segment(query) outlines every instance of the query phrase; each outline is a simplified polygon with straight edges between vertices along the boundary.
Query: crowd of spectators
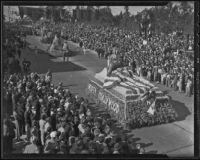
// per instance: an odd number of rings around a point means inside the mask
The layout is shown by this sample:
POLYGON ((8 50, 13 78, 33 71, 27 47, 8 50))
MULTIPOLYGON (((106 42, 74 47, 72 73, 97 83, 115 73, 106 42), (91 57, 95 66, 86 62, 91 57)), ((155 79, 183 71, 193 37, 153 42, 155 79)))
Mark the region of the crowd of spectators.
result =
POLYGON ((67 37, 67 39, 79 43, 85 48, 97 51, 99 58, 103 57, 107 59, 112 53, 116 54, 119 60, 125 61, 127 56, 128 56, 135 61, 137 68, 137 73, 147 78, 148 80, 166 85, 166 86, 171 87, 180 92, 185 92, 189 96, 193 95, 194 83, 194 59, 193 61, 194 53, 194 37, 191 35, 181 35, 175 32, 168 34, 154 34, 150 35, 146 38, 142 35, 136 32, 131 32, 121 28, 115 27, 100 26, 75 23, 67 23, 62 25, 58 24, 55 28, 47 26, 58 33, 62 36, 67 37), (129 52, 132 54, 127 54, 129 52))
POLYGON ((10 26, 5 26, 5 29, 3 35, 2 53, 3 57, 3 73, 6 75, 17 73, 25 73, 29 71, 31 65, 30 61, 27 60, 22 58, 22 50, 27 48, 26 36, 29 32, 22 27, 22 28, 18 25, 8 25, 10 26))
MULTIPOLYGON (((95 117, 90 109, 88 100, 77 95, 72 94, 68 89, 64 89, 61 82, 57 87, 52 82, 52 75, 50 70, 46 75, 40 76, 36 73, 27 73, 27 68, 24 66, 31 65, 24 58, 23 71, 20 64, 21 54, 21 49, 26 46, 25 39, 20 32, 16 32, 10 29, 5 33, 9 33, 4 38, 3 50, 4 66, 4 73, 9 73, 4 79, 3 85, 4 109, 5 114, 3 127, 4 129, 4 151, 8 153, 12 152, 13 139, 16 138, 17 141, 21 141, 20 137, 25 133, 27 145, 22 153, 42 153, 46 154, 50 153, 67 154, 107 154, 111 153, 116 154, 130 153, 135 154, 143 154, 144 150, 139 144, 135 144, 132 140, 127 138, 126 135, 118 135, 113 132, 110 118, 102 117, 95 117), (15 124, 11 122, 10 115, 13 115, 15 124)), ((68 39, 82 44, 86 48, 96 50, 100 58, 103 57, 108 58, 113 52, 120 57, 126 57, 127 52, 131 51, 131 58, 137 63, 137 73, 142 76, 146 77, 151 81, 161 83, 167 86, 172 87, 180 92, 185 92, 189 96, 193 93, 194 69, 193 62, 184 52, 189 49, 193 49, 193 37, 186 43, 184 36, 170 35, 151 35, 147 40, 147 44, 144 44, 143 37, 136 33, 129 32, 125 30, 115 27, 95 26, 77 23, 73 24, 68 23, 61 28, 62 25, 52 27, 52 31, 61 32, 61 35, 68 39)))
POLYGON ((9 108, 13 105, 13 113, 15 125, 11 125, 12 123, 8 115, 4 117, 4 137, 6 141, 4 141, 5 151, 7 152, 12 151, 12 139, 16 138, 17 141, 21 141, 20 137, 24 134, 26 135, 26 139, 27 145, 22 153, 37 154, 41 153, 46 154, 110 154, 121 154, 126 153, 139 154, 143 154, 144 150, 140 145, 135 143, 132 139, 128 139, 126 135, 118 135, 112 131, 112 122, 111 117, 102 116, 97 118, 91 111, 88 100, 77 95, 72 94, 69 89, 64 89, 62 83, 57 86, 52 85, 52 75, 50 70, 44 75, 40 76, 36 73, 26 74, 28 75, 13 74, 7 79, 4 80, 4 108, 9 108), (16 135, 14 131, 14 130, 16 128, 16 135))

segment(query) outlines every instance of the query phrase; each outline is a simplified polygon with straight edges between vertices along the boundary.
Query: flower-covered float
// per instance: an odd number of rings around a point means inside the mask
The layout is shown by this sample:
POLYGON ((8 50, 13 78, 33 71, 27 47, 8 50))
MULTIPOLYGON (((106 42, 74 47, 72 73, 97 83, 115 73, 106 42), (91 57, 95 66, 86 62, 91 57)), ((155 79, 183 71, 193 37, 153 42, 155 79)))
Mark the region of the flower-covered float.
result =
POLYGON ((146 126, 150 126, 164 123, 168 123, 176 120, 177 114, 174 109, 170 102, 170 96, 166 95, 151 83, 147 80, 132 73, 128 67, 122 67, 116 68, 110 72, 110 67, 104 68, 101 72, 96 74, 92 80, 91 78, 86 89, 89 97, 95 100, 100 104, 104 105, 110 115, 114 117, 120 123, 125 127, 132 128, 138 128, 146 126))

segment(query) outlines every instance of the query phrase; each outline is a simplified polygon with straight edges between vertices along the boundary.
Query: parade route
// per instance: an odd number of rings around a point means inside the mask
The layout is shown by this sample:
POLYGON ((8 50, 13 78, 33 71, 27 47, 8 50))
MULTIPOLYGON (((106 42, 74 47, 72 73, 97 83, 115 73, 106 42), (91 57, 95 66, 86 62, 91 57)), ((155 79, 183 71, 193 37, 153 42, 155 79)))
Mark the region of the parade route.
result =
MULTIPOLYGON (((136 143, 140 143, 144 146, 146 153, 166 154, 169 156, 179 157, 192 156, 194 155, 194 97, 186 97, 184 93, 179 93, 170 88, 166 88, 164 85, 156 84, 161 90, 168 93, 172 98, 172 103, 174 107, 178 114, 178 120, 172 123, 164 124, 150 127, 146 127, 129 131, 120 130, 120 126, 115 127, 117 131, 132 137, 136 143)), ((63 62, 62 57, 52 57, 48 55, 45 51, 49 45, 45 44, 41 44, 38 37, 28 36, 27 39, 28 43, 32 46, 37 45, 40 50, 39 54, 35 54, 33 49, 27 48, 23 50, 22 57, 24 57, 32 63, 31 68, 32 71, 42 74, 46 73, 48 69, 51 69, 53 76, 53 82, 56 86, 59 82, 63 82, 64 88, 69 88, 72 92, 80 95, 87 98, 85 92, 89 79, 93 77, 95 73, 100 72, 106 65, 106 60, 98 58, 97 54, 92 51, 88 51, 85 55, 82 54, 70 57, 70 62, 63 62)), ((93 105, 93 109, 96 115, 100 113, 104 112, 104 108, 100 106, 93 105)))

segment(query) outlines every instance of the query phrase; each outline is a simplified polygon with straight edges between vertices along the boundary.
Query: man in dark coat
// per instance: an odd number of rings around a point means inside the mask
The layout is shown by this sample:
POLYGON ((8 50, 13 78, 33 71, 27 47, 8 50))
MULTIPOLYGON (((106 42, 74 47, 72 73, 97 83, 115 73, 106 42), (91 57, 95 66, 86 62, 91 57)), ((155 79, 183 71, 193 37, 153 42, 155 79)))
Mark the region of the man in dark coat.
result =
POLYGON ((30 133, 32 124, 31 117, 31 112, 30 105, 27 105, 26 108, 26 110, 24 114, 25 122, 25 128, 27 137, 27 141, 30 141, 30 135, 31 137, 30 133))
POLYGON ((56 121, 57 117, 56 119, 56 115, 55 111, 51 110, 50 122, 52 127, 52 130, 55 131, 56 131, 57 119, 56 121))

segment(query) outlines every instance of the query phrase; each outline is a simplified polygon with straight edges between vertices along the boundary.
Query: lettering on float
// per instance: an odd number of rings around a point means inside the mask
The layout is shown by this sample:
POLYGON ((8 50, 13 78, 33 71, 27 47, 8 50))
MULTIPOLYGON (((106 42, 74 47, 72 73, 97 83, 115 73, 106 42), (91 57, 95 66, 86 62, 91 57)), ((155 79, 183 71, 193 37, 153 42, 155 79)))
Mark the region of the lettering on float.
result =
POLYGON ((90 84, 88 86, 88 90, 92 93, 96 95, 96 88, 90 84))
POLYGON ((102 92, 100 91, 98 95, 98 99, 106 105, 107 105, 108 109, 114 111, 117 115, 119 112, 119 105, 117 103, 107 96, 102 92))

